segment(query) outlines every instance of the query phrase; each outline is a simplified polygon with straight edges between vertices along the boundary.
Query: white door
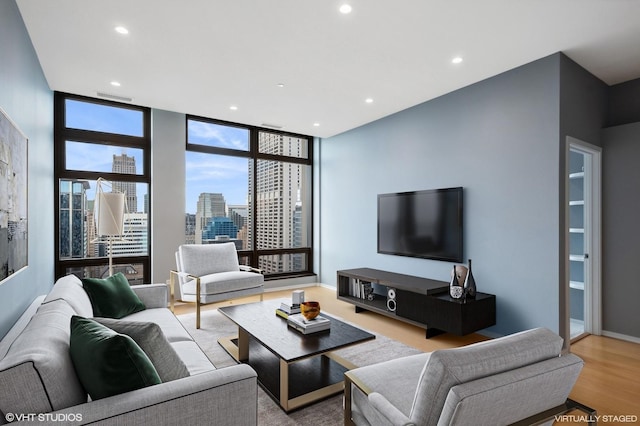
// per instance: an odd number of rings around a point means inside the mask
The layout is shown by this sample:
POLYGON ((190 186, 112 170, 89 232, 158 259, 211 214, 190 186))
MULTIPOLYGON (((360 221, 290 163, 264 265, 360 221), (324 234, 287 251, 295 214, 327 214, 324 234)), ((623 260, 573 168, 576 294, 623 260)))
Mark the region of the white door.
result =
POLYGON ((568 235, 569 255, 568 262, 569 280, 568 284, 569 302, 569 327, 571 341, 588 334, 601 334, 600 249, 600 162, 601 152, 600 148, 568 137, 569 146, 568 159, 568 235))

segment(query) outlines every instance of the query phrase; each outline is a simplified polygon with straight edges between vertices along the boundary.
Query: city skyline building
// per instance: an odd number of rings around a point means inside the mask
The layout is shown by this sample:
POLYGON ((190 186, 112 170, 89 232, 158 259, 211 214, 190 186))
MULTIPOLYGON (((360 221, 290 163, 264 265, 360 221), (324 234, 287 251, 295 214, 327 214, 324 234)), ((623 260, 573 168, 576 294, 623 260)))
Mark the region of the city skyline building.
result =
MULTIPOLYGON (((306 234, 299 231, 306 228, 304 222, 294 226, 296 205, 300 200, 300 194, 303 189, 305 177, 304 172, 306 166, 292 162, 265 160, 257 160, 256 165, 256 209, 257 229, 252 234, 251 229, 252 223, 251 210, 249 210, 249 235, 254 234, 254 241, 258 249, 274 249, 300 247, 307 244, 306 234)), ((259 151, 263 153, 298 158, 303 157, 302 145, 297 138, 273 133, 259 132, 259 151)), ((261 256, 258 261, 258 267, 267 273, 291 272, 296 270, 301 263, 299 254, 261 256)), ((252 163, 250 163, 249 176, 252 176, 252 163)), ((300 213, 298 221, 305 216, 300 213)))
POLYGON ((89 182, 82 180, 75 181, 65 180, 61 180, 59 193, 60 199, 60 224, 59 229, 60 237, 59 250, 61 258, 82 258, 86 256, 89 246, 87 235, 93 233, 95 236, 95 224, 92 231, 88 229, 92 226, 85 219, 85 213, 88 209, 88 204, 86 192, 90 189, 89 182))
MULTIPOLYGON (((112 190, 115 192, 122 192, 126 194, 126 199, 128 211, 135 214, 138 210, 137 201, 136 186, 135 182, 114 182, 112 184, 112 190)), ((136 166, 135 157, 130 157, 124 153, 120 155, 113 155, 112 166, 112 172, 123 174, 136 174, 136 166)))
POLYGON ((198 198, 195 225, 195 244, 203 244, 203 232, 206 228, 209 222, 215 217, 226 217, 226 202, 222 193, 201 193, 198 198))
POLYGON ((195 244, 195 236, 196 214, 185 213, 185 244, 195 244))
MULTIPOLYGON (((146 254, 148 246, 148 215, 145 213, 129 213, 124 216, 124 234, 121 239, 115 239, 112 243, 113 256, 129 256, 139 254, 146 254)), ((108 256, 108 248, 107 253, 108 256)))
POLYGON ((216 237, 227 237, 230 239, 237 239, 238 228, 230 218, 226 217, 215 217, 211 219, 202 233, 203 244, 207 244, 211 241, 216 239, 216 237))

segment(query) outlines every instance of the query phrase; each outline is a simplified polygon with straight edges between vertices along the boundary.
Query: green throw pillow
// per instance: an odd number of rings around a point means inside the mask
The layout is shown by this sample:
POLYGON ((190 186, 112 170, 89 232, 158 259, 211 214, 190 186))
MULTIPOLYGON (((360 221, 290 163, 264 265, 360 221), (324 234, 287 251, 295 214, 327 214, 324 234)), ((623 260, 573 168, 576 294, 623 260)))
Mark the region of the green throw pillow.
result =
POLYGON ((151 322, 140 322, 120 320, 105 318, 94 318, 95 321, 113 330, 118 333, 124 334, 132 338, 150 359, 163 383, 181 378, 188 377, 190 374, 184 363, 167 339, 159 325, 151 322))
POLYGON ((118 273, 106 279, 86 278, 82 280, 83 286, 88 295, 92 305, 94 317, 120 318, 146 309, 144 304, 131 288, 127 279, 122 273, 118 273))
POLYGON ((74 315, 71 319, 70 353, 78 378, 93 401, 99 399, 153 385, 162 383, 157 371, 147 356, 131 337, 116 332, 98 323, 93 320, 74 315))

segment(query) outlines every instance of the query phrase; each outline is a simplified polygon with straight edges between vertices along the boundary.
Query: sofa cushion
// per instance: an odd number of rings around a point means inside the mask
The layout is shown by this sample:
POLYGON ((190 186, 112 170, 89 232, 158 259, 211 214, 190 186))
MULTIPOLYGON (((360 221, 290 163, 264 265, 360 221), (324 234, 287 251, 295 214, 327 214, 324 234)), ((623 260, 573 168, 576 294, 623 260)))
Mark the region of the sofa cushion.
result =
POLYGON ((220 272, 239 271, 239 265, 237 251, 233 242, 220 244, 209 244, 205 245, 197 244, 188 244, 179 246, 179 255, 182 265, 181 271, 196 276, 201 276, 220 272))
POLYGON ((92 399, 95 400, 161 383, 161 379, 149 358, 131 337, 116 332, 93 320, 73 315, 71 319, 70 353, 75 369, 82 384, 92 399))
POLYGON ((54 300, 64 300, 72 307, 76 314, 85 317, 93 317, 93 309, 88 295, 84 289, 81 280, 74 275, 70 274, 57 280, 49 294, 46 297, 43 303, 48 303, 54 300))
POLYGON ((74 313, 73 309, 63 300, 56 300, 40 306, 28 325, 15 340, 5 356, 0 362, 0 381, 1 385, 0 398, 0 410, 4 413, 46 413, 87 402, 87 394, 78 380, 69 352, 69 341, 70 337, 69 320, 74 313))
POLYGON ((528 365, 544 360, 559 356, 561 351, 563 340, 560 336, 544 328, 538 328, 495 339, 482 342, 460 348, 440 350, 432 352, 429 360, 422 371, 410 414, 411 420, 417 424, 436 424, 441 413, 449 390, 456 385, 528 365))
POLYGON ((144 310, 146 307, 131 288, 125 276, 121 273, 118 273, 106 279, 86 278, 82 280, 83 286, 89 297, 93 310, 94 316, 99 317, 115 318, 118 319, 130 314, 144 310))
POLYGON ((162 330, 167 340, 172 343, 178 341, 192 341, 193 339, 182 324, 170 310, 165 308, 155 308, 153 309, 147 309, 127 316, 123 319, 127 321, 144 322, 150 322, 158 324, 162 330))
POLYGON ((178 341, 171 344, 186 366, 191 376, 217 369, 215 367, 206 355, 194 341, 178 341))
POLYGON ((95 321, 121 334, 125 334, 132 338, 150 359, 159 375, 162 382, 166 382, 190 376, 189 371, 167 339, 158 324, 150 322, 136 322, 112 319, 108 318, 95 318, 95 321))
MULTIPOLYGON (((251 288, 259 287, 263 285, 263 276, 260 274, 242 271, 235 271, 231 272, 223 272, 201 276, 201 295, 205 295, 225 293, 251 288)), ((196 295, 196 280, 190 280, 183 286, 182 291, 185 294, 196 295)))

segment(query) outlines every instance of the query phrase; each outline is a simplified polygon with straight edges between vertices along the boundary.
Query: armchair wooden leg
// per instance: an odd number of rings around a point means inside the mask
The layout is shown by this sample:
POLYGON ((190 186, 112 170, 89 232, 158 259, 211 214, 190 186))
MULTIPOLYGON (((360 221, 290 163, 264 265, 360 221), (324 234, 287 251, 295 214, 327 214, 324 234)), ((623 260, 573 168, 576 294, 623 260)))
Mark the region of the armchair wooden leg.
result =
POLYGON ((344 415, 344 426, 353 426, 354 423, 351 417, 351 384, 352 382, 348 375, 345 374, 344 381, 344 399, 343 401, 344 405, 343 409, 344 415))
POLYGON ((172 313, 175 313, 174 309, 175 287, 175 279, 176 271, 172 270, 170 272, 170 278, 169 297, 170 309, 172 313))

